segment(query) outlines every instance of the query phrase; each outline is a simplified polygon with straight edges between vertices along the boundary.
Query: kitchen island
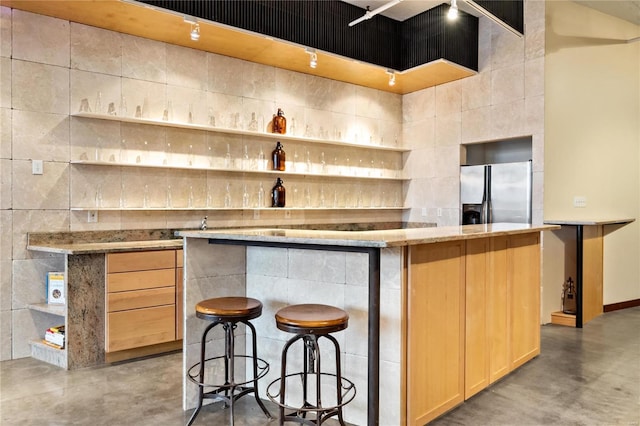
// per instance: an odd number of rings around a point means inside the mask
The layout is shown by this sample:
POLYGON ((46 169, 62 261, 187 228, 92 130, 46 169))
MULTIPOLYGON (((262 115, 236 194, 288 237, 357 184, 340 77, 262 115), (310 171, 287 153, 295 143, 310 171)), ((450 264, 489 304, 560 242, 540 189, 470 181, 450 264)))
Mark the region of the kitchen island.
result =
MULTIPOLYGON (((197 361, 202 330, 207 324, 195 317, 194 305, 203 299, 222 296, 248 296, 261 300, 264 306, 263 315, 254 321, 257 330, 259 356, 270 362, 271 370, 259 389, 262 398, 267 384, 278 376, 281 349, 289 336, 275 327, 274 313, 280 308, 295 303, 325 303, 345 309, 350 315, 349 327, 336 335, 341 345, 344 376, 355 382, 358 392, 354 401, 345 407, 345 420, 350 423, 375 425, 424 424, 440 415, 539 354, 540 298, 540 231, 559 228, 550 225, 503 224, 368 231, 334 231, 266 228, 177 232, 184 239, 185 259, 184 297, 185 301, 184 372, 197 361)), ((183 379, 184 409, 195 407, 196 387, 183 379)), ((212 347, 223 348, 220 334, 209 343, 212 347)))

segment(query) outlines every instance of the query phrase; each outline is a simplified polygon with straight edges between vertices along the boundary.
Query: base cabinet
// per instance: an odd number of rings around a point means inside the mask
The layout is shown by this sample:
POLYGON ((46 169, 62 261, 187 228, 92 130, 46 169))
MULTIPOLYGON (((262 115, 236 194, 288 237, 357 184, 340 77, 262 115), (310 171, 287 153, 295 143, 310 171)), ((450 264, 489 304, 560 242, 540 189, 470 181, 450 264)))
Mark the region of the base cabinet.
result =
POLYGON ((409 425, 423 425, 464 401, 464 320, 465 246, 464 241, 452 242, 412 246, 409 255, 409 283, 407 297, 408 308, 407 325, 407 420, 409 425))
POLYGON ((411 425, 424 425, 490 385, 540 353, 540 257, 539 234, 534 233, 414 246, 410 246, 407 300, 406 386, 407 423, 411 425))
POLYGON ((176 312, 176 279, 178 275, 176 268, 177 249, 120 253, 108 253, 106 260, 107 279, 106 288, 106 333, 105 352, 110 353, 172 342, 176 340, 176 312))

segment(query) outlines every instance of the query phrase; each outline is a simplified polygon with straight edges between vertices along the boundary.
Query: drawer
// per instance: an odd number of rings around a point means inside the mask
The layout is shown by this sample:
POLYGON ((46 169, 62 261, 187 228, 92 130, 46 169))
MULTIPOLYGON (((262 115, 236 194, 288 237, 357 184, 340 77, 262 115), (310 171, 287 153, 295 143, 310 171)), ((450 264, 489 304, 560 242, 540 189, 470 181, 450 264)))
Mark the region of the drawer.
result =
POLYGON ((107 322, 106 329, 107 333, 106 344, 106 352, 111 352, 168 342, 175 340, 175 305, 116 312, 107 313, 107 322))
POLYGON ((175 286, 175 269, 161 269, 156 270, 133 272, 112 273, 107 275, 107 293, 125 291, 138 290, 162 287, 175 286))
POLYGON ((183 267, 183 249, 178 249, 180 250, 176 250, 176 267, 183 267))
POLYGON ((176 256, 175 250, 158 250, 156 251, 144 251, 136 252, 114 253, 107 254, 107 273, 151 270, 156 269, 175 268, 176 256))
POLYGON ((107 312, 112 312, 166 305, 172 305, 175 303, 176 291, 175 285, 171 287, 166 287, 142 290, 108 293, 107 298, 107 312))

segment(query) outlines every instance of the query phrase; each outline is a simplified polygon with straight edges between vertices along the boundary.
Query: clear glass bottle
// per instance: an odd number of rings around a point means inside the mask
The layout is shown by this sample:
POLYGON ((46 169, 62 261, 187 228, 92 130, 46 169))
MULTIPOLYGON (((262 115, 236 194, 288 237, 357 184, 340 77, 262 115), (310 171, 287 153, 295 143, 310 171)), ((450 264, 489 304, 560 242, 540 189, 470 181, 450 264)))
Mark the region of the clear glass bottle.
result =
POLYGON ((272 152, 273 170, 285 171, 286 166, 285 161, 286 163, 286 154, 281 143, 278 140, 276 147, 272 152))
POLYGON ((264 153, 262 146, 261 145, 258 157, 258 166, 259 170, 266 170, 266 161, 264 153))
POLYGON ((252 112, 251 116, 251 120, 249 124, 248 129, 250 131, 258 131, 258 121, 257 121, 255 112, 252 112))
POLYGON ((262 182, 260 182, 259 186, 258 195, 257 199, 258 199, 257 203, 257 207, 260 208, 261 208, 265 207, 265 202, 264 200, 265 194, 262 182))
POLYGON ((281 208, 285 207, 286 201, 286 190, 283 184, 282 179, 278 177, 275 185, 272 190, 272 207, 279 207, 281 208))
POLYGON ((272 125, 273 133, 284 134, 286 133, 286 119, 282 110, 283 109, 278 108, 276 117, 274 116, 272 125))

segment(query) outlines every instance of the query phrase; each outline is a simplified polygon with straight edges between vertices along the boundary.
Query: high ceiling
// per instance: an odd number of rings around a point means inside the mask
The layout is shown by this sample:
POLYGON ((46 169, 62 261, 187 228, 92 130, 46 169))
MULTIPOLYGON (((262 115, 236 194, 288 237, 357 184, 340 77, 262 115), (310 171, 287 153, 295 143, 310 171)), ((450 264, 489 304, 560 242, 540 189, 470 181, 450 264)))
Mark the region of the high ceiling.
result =
MULTIPOLYGON (((576 2, 621 19, 640 25, 640 0, 633 0, 629 1, 621 0, 573 0, 576 2)), ((400 3, 382 12, 381 15, 400 21, 403 21, 409 18, 425 11, 442 3, 449 3, 449 0, 402 0, 400 3)), ((368 6, 373 10, 388 3, 388 0, 343 0, 346 2, 364 9, 368 6)), ((458 7, 465 12, 478 16, 476 12, 464 4, 465 0, 458 0, 458 7)))

